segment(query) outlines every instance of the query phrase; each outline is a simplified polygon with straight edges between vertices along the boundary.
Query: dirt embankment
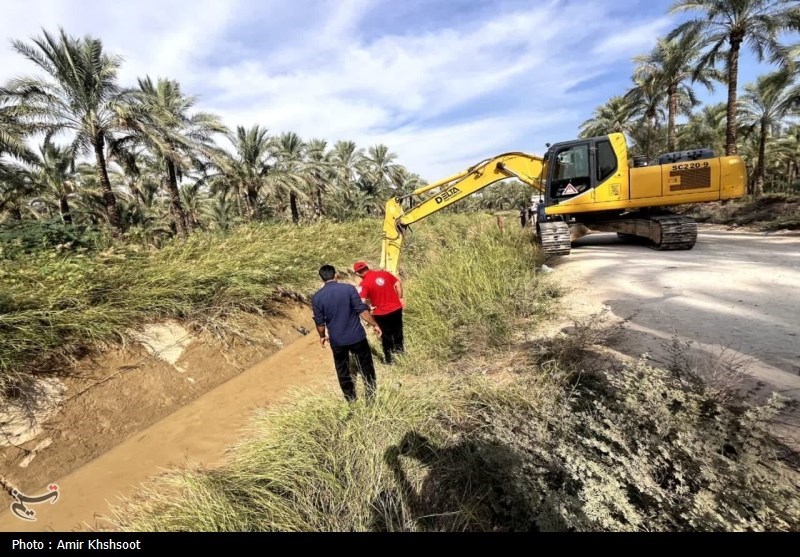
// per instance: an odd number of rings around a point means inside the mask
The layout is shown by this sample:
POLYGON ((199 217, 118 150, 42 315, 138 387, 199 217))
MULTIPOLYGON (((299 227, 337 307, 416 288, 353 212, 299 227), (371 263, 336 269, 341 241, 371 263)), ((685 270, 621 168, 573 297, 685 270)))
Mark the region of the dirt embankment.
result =
MULTIPOLYGON (((37 493, 55 481, 61 488, 61 499, 51 508, 38 508, 39 520, 27 524, 6 511, 0 515, 0 527, 4 530, 70 530, 83 521, 91 524, 93 513, 105 511, 104 502, 184 455, 212 458, 222 450, 221 441, 234 442, 236 429, 254 404, 264 403, 293 385, 302 384, 311 371, 330 372, 322 354, 314 365, 304 367, 302 358, 264 366, 264 361, 298 343, 316 342, 310 310, 304 305, 287 305, 271 317, 253 318, 253 343, 223 343, 207 336, 194 335, 175 322, 158 323, 144 328, 137 336, 138 342, 127 347, 108 350, 80 361, 62 377, 50 377, 32 382, 28 389, 17 393, 17 406, 6 409, 0 419, 3 476, 8 483, 26 493, 37 493), (168 420, 181 409, 185 410, 200 401, 206 401, 179 420, 168 420)), ((4 508, 12 501, 5 494, 4 508)))

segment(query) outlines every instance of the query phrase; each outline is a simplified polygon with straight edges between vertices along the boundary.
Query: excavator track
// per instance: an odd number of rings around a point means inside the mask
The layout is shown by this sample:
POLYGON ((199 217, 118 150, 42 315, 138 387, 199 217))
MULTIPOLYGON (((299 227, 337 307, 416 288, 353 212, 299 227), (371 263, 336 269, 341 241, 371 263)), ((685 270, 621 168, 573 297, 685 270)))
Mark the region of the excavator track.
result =
POLYGON ((654 216, 649 219, 657 224, 660 229, 660 235, 656 235, 656 238, 651 238, 652 244, 649 246, 654 249, 662 251, 671 250, 687 250, 692 249, 696 242, 697 236, 697 225, 695 220, 690 217, 679 215, 666 215, 662 216, 654 216))
POLYGON ((571 248, 571 233, 569 225, 562 221, 557 221, 553 222, 544 222, 538 224, 538 242, 546 255, 569 255, 571 248))

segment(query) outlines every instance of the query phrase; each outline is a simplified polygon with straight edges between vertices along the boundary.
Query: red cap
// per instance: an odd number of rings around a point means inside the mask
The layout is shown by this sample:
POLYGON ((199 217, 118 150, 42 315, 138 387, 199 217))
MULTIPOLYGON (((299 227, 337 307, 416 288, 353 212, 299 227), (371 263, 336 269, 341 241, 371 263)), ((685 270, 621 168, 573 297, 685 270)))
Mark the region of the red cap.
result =
POLYGON ((358 261, 354 264, 353 268, 354 272, 358 273, 359 272, 368 268, 368 266, 366 262, 362 261, 358 261))

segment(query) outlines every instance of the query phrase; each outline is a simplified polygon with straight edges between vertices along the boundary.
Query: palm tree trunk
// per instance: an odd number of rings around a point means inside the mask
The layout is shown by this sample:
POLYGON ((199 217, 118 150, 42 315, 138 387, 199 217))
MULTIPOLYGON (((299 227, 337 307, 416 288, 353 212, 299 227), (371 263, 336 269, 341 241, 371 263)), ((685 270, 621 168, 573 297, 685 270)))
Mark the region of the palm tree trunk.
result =
POLYGON ((244 212, 242 204, 243 197, 246 203, 246 192, 243 192, 237 185, 235 194, 236 204, 239 217, 244 217, 244 212))
POLYGON ((754 195, 759 196, 763 193, 765 174, 765 150, 767 130, 766 120, 762 119, 760 132, 758 158, 755 175, 754 195))
POLYGON ((299 224, 299 211, 297 201, 297 196, 294 192, 290 192, 290 206, 293 224, 299 224))
POLYGON ((730 49, 728 55, 728 89, 727 112, 726 145, 726 156, 737 155, 737 98, 738 76, 739 54, 740 47, 743 37, 738 34, 730 36, 730 49))
POLYGON ((261 219, 260 209, 258 201, 258 197, 256 189, 252 184, 248 183, 246 189, 247 202, 250 210, 251 220, 256 221, 261 219))
POLYGON ((60 213, 62 220, 64 224, 72 224, 72 218, 67 196, 63 195, 59 197, 59 205, 60 213))
POLYGON ((179 236, 184 237, 188 234, 188 221, 181 200, 177 182, 177 175, 174 163, 168 160, 167 165, 168 176, 167 185, 171 201, 171 210, 176 226, 176 231, 179 236))
POLYGON ((102 135, 97 135, 94 141, 94 147, 98 172, 109 222, 112 228, 112 232, 117 238, 122 232, 121 219, 115 196, 111 187, 110 180, 108 174, 105 156, 104 157, 105 140, 102 135))
POLYGON ((316 209, 317 213, 317 218, 321 218, 324 213, 323 200, 323 193, 321 188, 317 186, 317 205, 316 209))
POLYGON ((668 151, 674 151, 676 142, 676 120, 678 100, 677 88, 671 85, 668 89, 668 151))

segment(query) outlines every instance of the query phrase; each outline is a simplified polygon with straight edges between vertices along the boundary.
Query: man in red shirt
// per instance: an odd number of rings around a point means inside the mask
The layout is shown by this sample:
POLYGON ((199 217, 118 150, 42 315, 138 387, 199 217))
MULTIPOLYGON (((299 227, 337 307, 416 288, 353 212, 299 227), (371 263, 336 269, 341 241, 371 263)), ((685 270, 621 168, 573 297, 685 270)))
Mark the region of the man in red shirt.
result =
POLYGON ((385 361, 388 365, 393 362, 393 355, 404 352, 403 319, 403 313, 404 303, 402 282, 396 277, 387 271, 381 270, 370 270, 367 264, 361 260, 354 264, 353 270, 363 279, 358 289, 361 298, 372 306, 372 315, 382 331, 381 338, 385 361))

